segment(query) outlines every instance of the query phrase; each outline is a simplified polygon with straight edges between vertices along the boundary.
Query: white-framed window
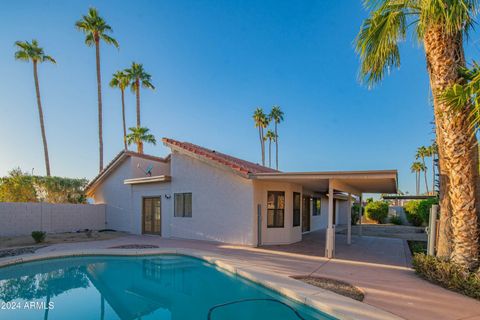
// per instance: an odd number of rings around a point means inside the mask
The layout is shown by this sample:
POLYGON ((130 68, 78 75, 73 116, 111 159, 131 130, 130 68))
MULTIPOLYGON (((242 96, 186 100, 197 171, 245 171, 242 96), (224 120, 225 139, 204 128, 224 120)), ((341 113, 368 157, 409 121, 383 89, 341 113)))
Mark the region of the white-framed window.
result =
POLYGON ((174 196, 174 216, 177 217, 192 217, 192 193, 175 193, 174 196))

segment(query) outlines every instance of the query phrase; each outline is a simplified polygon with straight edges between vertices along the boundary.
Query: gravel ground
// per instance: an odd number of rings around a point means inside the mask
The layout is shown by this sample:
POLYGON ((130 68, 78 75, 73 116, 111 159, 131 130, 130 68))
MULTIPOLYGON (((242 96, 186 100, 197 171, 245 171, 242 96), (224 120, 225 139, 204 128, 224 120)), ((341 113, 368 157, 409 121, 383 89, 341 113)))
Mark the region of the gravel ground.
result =
POLYGON ((48 245, 60 243, 77 242, 100 240, 106 240, 124 236, 128 234, 123 232, 107 231, 103 232, 93 231, 90 235, 86 232, 57 233, 53 234, 47 234, 44 242, 40 245, 36 244, 32 237, 29 235, 25 236, 5 237, 0 237, 0 249, 25 249, 21 247, 35 247, 48 245))
POLYGON ((320 277, 308 276, 296 276, 292 278, 294 278, 323 289, 328 290, 341 295, 354 299, 358 301, 363 301, 364 297, 364 293, 356 287, 348 283, 341 281, 333 279, 320 277))

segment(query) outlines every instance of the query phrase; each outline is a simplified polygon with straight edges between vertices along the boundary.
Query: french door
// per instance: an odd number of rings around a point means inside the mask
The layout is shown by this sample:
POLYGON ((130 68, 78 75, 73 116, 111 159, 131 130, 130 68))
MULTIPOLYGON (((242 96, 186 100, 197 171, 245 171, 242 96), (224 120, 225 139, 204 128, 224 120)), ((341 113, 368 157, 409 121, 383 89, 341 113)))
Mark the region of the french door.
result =
POLYGON ((161 197, 143 197, 142 222, 142 232, 145 234, 152 234, 161 235, 161 197))

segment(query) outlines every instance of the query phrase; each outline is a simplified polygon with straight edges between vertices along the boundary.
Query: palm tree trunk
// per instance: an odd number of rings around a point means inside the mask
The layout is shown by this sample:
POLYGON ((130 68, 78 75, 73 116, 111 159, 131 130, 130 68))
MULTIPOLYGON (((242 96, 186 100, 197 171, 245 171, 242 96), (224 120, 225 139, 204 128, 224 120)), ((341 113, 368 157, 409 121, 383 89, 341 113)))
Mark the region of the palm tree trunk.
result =
POLYGON ((433 152, 432 157, 432 194, 435 195, 435 155, 433 152))
POLYGON ((140 110, 140 86, 139 79, 136 79, 135 85, 136 89, 135 91, 136 93, 136 105, 137 123, 137 127, 141 127, 140 110))
POLYGON ((449 256, 455 262, 467 268, 472 268, 478 262, 479 250, 478 218, 477 211, 479 207, 478 186, 479 181, 478 168, 478 153, 476 137, 470 131, 468 118, 469 110, 468 106, 461 111, 454 113, 449 112, 449 105, 437 98, 448 86, 461 81, 458 71, 459 67, 465 66, 462 33, 451 35, 445 32, 443 25, 434 25, 427 29, 424 38, 424 43, 431 88, 434 99, 434 109, 439 159, 440 159, 440 174, 442 178, 440 188, 441 217, 440 226, 440 234, 445 233, 440 240, 438 251, 437 255, 444 255, 451 250, 449 256), (450 223, 451 239, 446 232, 450 223))
POLYGON ((429 193, 429 191, 427 177, 427 168, 425 164, 425 160, 423 156, 422 159, 423 165, 425 169, 424 170, 424 179, 427 196, 429 193))
POLYGON ((271 140, 269 140, 269 166, 271 169, 271 140))
POLYGON ((262 139, 261 126, 258 127, 259 132, 259 136, 260 142, 261 152, 263 156, 263 150, 262 139))
POLYGON ((262 153, 262 165, 265 166, 265 143, 263 131, 263 127, 261 127, 261 137, 262 153))
POLYGON ((419 171, 416 171, 416 195, 419 195, 419 171))
POLYGON ((138 141, 137 144, 137 151, 138 153, 143 154, 143 143, 142 141, 138 141))
POLYGON ((95 39, 96 59, 96 66, 97 84, 98 106, 98 123, 99 129, 98 127, 99 141, 99 171, 103 171, 103 122, 102 107, 101 84, 100 60, 100 46, 99 39, 95 39))
POLYGON ((275 120, 275 143, 276 159, 276 170, 278 170, 278 140, 277 127, 277 123, 275 120))
POLYGON ((37 62, 33 60, 33 69, 35 85, 37 102, 39 117, 41 132, 44 150, 44 155, 46 170, 46 175, 49 176, 51 175, 48 148, 45 130, 44 121, 43 109, 41 103, 41 101, 39 85, 37 69, 37 62))
POLYGON ((121 92, 122 106, 122 111, 123 129, 123 133, 124 149, 127 150, 128 150, 127 143, 126 134, 127 136, 126 125, 125 106, 124 95, 124 91, 122 88, 121 92))

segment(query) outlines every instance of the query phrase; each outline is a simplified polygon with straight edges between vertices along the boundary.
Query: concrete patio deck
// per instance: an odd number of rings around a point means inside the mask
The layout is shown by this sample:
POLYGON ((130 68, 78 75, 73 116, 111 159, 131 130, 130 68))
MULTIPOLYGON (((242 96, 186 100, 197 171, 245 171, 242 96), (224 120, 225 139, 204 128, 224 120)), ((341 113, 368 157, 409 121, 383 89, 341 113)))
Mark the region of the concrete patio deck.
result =
POLYGON ((176 239, 166 239, 155 236, 137 236, 133 235, 109 240, 75 243, 58 244, 39 249, 37 253, 50 253, 75 250, 97 249, 129 244, 145 244, 156 245, 162 248, 174 248, 196 250, 221 255, 234 266, 246 266, 264 274, 275 274, 287 276, 298 275, 312 275, 332 278, 346 281, 362 289, 365 293, 364 303, 386 311, 405 319, 456 319, 469 320, 480 319, 480 302, 441 288, 418 278, 411 269, 407 267, 409 263, 402 240, 370 237, 352 237, 353 245, 347 246, 343 235, 336 236, 337 252, 337 259, 327 259, 323 257, 322 233, 310 233, 301 243, 285 246, 273 246, 254 248, 210 242, 176 239))

